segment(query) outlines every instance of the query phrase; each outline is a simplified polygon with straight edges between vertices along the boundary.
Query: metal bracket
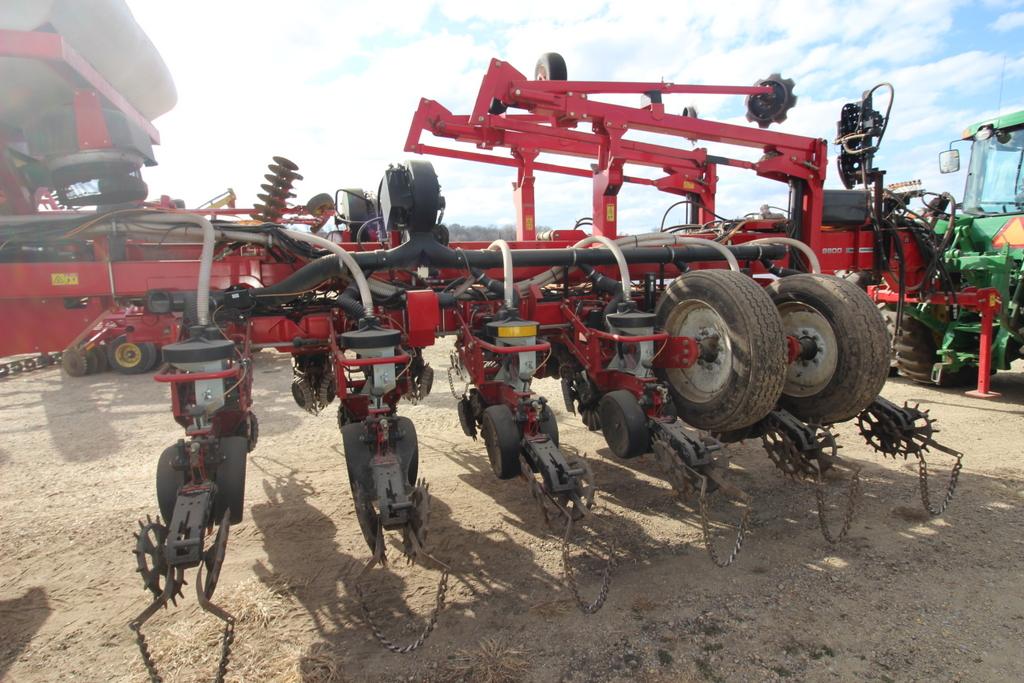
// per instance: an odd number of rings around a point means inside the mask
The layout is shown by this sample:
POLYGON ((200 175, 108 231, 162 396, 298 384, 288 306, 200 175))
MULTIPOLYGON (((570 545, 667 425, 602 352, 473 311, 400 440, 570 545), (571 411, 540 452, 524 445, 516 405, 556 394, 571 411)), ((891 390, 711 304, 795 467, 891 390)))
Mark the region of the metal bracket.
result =
POLYGON ((706 441, 689 431, 682 421, 675 417, 667 419, 652 419, 649 423, 649 428, 653 436, 661 435, 668 440, 670 445, 681 457, 686 466, 696 469, 714 464, 712 454, 723 447, 717 440, 706 441))
POLYGON ((205 531, 209 524, 209 518, 216 486, 208 482, 198 486, 191 486, 180 491, 177 496, 166 543, 166 558, 169 566, 187 568, 196 567, 202 560, 205 531))
POLYGON ((540 472, 544 481, 545 487, 550 494, 565 493, 572 493, 578 490, 579 485, 578 478, 585 474, 585 469, 581 467, 571 468, 560 450, 548 436, 541 436, 536 438, 529 437, 523 439, 523 450, 533 469, 540 472))
POLYGON ((396 457, 391 456, 381 459, 375 459, 371 464, 371 470, 377 495, 380 521, 384 528, 391 528, 400 527, 406 524, 408 520, 409 512, 414 506, 407 493, 402 469, 396 457))

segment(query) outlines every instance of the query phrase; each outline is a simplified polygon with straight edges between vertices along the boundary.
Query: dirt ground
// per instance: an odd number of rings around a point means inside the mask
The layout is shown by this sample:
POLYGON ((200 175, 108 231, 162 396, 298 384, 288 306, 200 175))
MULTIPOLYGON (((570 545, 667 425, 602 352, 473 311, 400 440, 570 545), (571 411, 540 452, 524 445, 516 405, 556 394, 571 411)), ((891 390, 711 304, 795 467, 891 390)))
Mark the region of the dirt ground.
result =
MULTIPOLYGON (((483 445, 462 435, 444 374, 447 350, 442 343, 429 356, 438 372, 434 392, 423 404, 400 406, 419 431, 420 469, 433 495, 431 538, 436 555, 453 567, 447 602, 433 637, 413 655, 391 655, 374 642, 353 596, 353 575, 369 556, 354 517, 333 410, 311 417, 291 401, 289 357, 266 352, 257 356, 255 408, 261 420, 261 441, 248 462, 247 519, 233 530, 217 600, 239 617, 230 680, 536 681, 1024 680, 1024 463, 1024 373, 1003 373, 993 381, 1003 398, 985 401, 892 379, 883 394, 894 401, 918 401, 939 420, 942 441, 966 453, 961 483, 948 514, 935 520, 922 512, 914 463, 881 459, 864 444, 851 423, 838 428, 844 457, 861 466, 864 496, 849 538, 835 549, 821 538, 812 488, 779 475, 755 441, 731 446, 729 477, 754 497, 753 527, 735 566, 718 570, 704 551, 695 508, 676 499, 649 456, 628 462, 612 460, 602 439, 560 408, 558 384, 546 380, 535 387, 553 400, 563 442, 587 454, 598 481, 600 513, 579 537, 615 542, 619 559, 606 607, 592 617, 579 613, 562 581, 559 538, 543 524, 521 481, 499 481, 491 474, 483 445)), ((154 476, 157 454, 181 435, 170 415, 166 388, 149 378, 107 374, 71 380, 52 368, 0 381, 0 675, 3 681, 140 681, 146 677, 127 624, 148 602, 130 552, 137 519, 155 513, 154 476)), ((182 605, 154 616, 146 631, 168 680, 211 680, 219 652, 218 622, 198 610, 191 584, 182 605)), ((395 562, 366 579, 374 614, 397 640, 415 638, 434 600, 438 571, 395 562)), ((598 561, 577 548, 573 555, 585 595, 596 590, 598 561)), ((934 488, 943 487, 951 459, 932 455, 934 488)), ((830 481, 828 498, 841 505, 844 480, 830 481)), ((712 509, 721 518, 736 512, 720 504, 712 509)), ((715 531, 724 550, 728 528, 715 531)))

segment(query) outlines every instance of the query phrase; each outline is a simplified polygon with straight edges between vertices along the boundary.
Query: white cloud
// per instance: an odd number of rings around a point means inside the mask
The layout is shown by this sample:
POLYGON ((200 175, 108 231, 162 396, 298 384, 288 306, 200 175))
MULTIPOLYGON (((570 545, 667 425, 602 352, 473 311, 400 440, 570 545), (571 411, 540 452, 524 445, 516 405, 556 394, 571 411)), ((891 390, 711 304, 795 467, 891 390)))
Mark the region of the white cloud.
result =
POLYGON ((1001 15, 989 25, 993 30, 1001 32, 1006 32, 1024 27, 1024 12, 1009 12, 1001 15))
MULTIPOLYGON (((894 6, 888 0, 755 2, 717 5, 640 0, 617 2, 526 0, 492 10, 489 5, 463 0, 378 3, 320 1, 285 4, 277 2, 152 3, 130 0, 134 13, 167 60, 179 89, 179 106, 156 122, 163 135, 159 166, 145 173, 151 188, 197 203, 232 185, 247 203, 253 201, 271 155, 282 154, 298 162, 305 179, 298 186, 299 201, 339 186, 375 187, 386 165, 401 158, 411 116, 421 96, 437 100, 457 114, 469 111, 490 57, 504 58, 529 76, 538 55, 555 49, 566 56, 570 78, 596 80, 657 80, 745 85, 776 71, 795 79, 799 103, 779 131, 832 139, 840 106, 883 79, 898 88, 893 117, 879 161, 890 164, 890 182, 933 166, 936 153, 966 125, 994 106, 1004 55, 981 38, 952 40, 957 4, 952 0, 907 0, 894 6)), ((448 202, 447 218, 461 223, 502 224, 515 220, 511 194, 514 169, 434 158, 448 202)), ((592 209, 589 181, 541 173, 537 182, 538 223, 565 228, 592 209)), ((719 202, 722 212, 740 214, 780 200, 783 185, 723 172, 719 202)), ((655 225, 673 197, 627 184, 620 194, 621 217, 638 228, 655 225)), ((666 100, 670 112, 695 103, 703 117, 744 124, 742 97, 672 96, 666 100)), ((1007 55, 1004 93, 1018 93, 1024 77, 1024 56, 1007 55)), ((732 156, 749 159, 756 152, 731 149, 732 156)))

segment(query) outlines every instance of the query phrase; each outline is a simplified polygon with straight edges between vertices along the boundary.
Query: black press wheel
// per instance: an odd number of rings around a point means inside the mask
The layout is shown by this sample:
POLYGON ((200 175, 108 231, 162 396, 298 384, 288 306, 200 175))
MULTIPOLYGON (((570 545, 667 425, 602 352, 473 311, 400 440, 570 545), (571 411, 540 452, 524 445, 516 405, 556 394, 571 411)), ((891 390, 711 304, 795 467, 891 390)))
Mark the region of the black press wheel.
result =
POLYGON ((552 53, 545 53, 539 58, 535 67, 535 72, 534 76, 535 80, 563 81, 567 80, 567 70, 564 58, 558 53, 550 52, 552 53))
POLYGON ((852 282, 831 276, 816 274, 798 274, 775 280, 767 290, 778 309, 786 336, 795 339, 799 346, 797 358, 788 367, 780 405, 806 422, 824 424, 839 422, 855 417, 878 395, 889 374, 889 337, 883 317, 866 293, 852 282))
POLYGON ((416 485, 418 474, 418 443, 416 430, 413 421, 407 417, 401 416, 396 419, 393 430, 397 430, 397 438, 395 444, 395 452, 406 474, 406 480, 411 487, 416 485))
POLYGON ((781 393, 786 371, 786 344, 779 315, 769 296, 753 279, 739 272, 726 270, 695 270, 677 277, 661 296, 655 309, 657 325, 671 335, 697 339, 699 358, 690 368, 658 369, 657 376, 667 383, 679 417, 693 427, 719 432, 741 429, 757 422, 774 409, 781 393))
POLYGON ((148 342, 131 342, 123 335, 107 344, 107 359, 111 368, 122 374, 142 374, 154 368, 159 361, 160 353, 155 344, 148 342))
POLYGON ((519 460, 521 445, 521 434, 510 409, 504 405, 488 406, 483 412, 481 430, 487 452, 495 475, 500 479, 506 480, 516 477, 522 471, 519 460))
POLYGON ((242 436, 221 437, 218 445, 221 457, 221 461, 217 468, 216 479, 217 492, 214 500, 213 519, 219 523, 226 510, 230 510, 230 524, 241 523, 244 512, 244 500, 248 445, 248 439, 242 436))
POLYGON ((599 412, 603 434, 610 449, 617 457, 625 459, 634 458, 650 451, 650 435, 647 423, 647 418, 636 397, 628 390, 616 390, 604 395, 599 402, 599 412))

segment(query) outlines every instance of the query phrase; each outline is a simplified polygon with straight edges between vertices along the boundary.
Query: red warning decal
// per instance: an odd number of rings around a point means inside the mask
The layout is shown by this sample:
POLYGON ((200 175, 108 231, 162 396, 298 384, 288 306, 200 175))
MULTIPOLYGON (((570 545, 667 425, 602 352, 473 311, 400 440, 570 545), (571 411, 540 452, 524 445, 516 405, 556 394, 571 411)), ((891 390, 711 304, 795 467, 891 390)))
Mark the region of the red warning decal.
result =
POLYGON ((1024 248, 1024 217, 1017 216, 1013 218, 1006 223, 992 239, 992 244, 997 248, 1001 248, 1008 245, 1011 248, 1024 248))

